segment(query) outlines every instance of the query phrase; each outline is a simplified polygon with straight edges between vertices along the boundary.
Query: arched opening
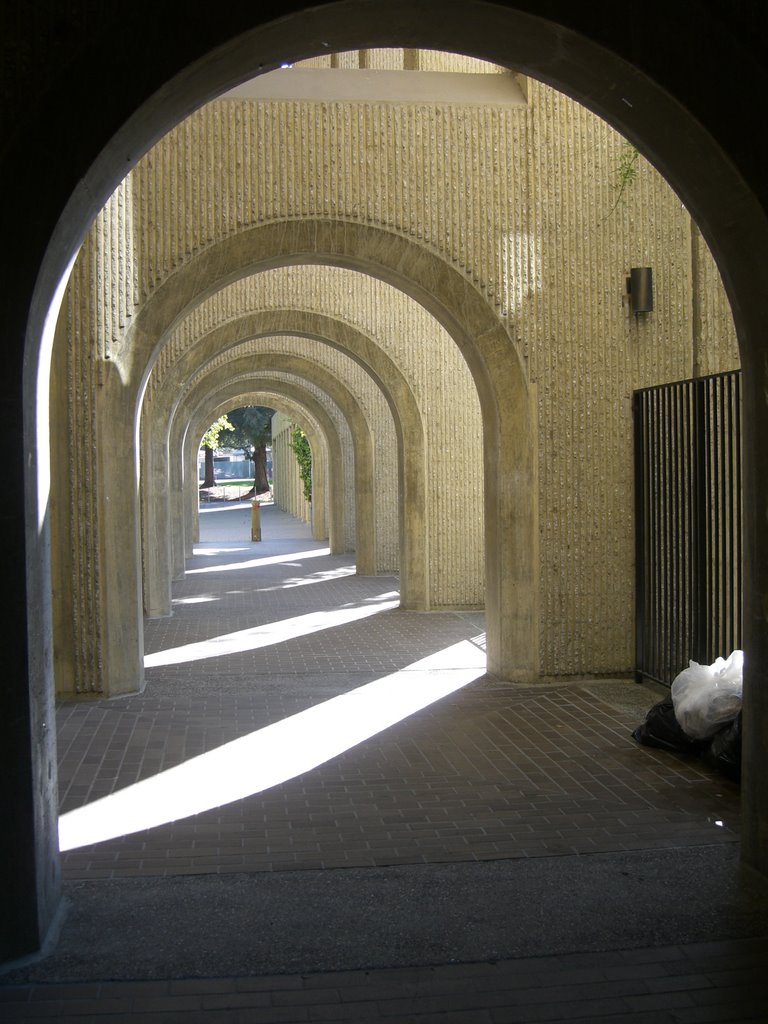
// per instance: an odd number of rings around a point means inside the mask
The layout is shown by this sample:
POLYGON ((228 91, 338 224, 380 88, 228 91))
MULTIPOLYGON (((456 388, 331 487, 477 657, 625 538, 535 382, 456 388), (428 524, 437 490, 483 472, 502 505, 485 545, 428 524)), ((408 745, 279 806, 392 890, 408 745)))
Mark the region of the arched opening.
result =
MULTIPOLYGON (((526 659, 531 632, 531 459, 527 386, 516 355, 507 331, 477 289, 460 273, 403 236, 347 221, 317 221, 309 219, 261 225, 206 249, 154 292, 126 332, 132 364, 149 366, 180 317, 195 304, 231 282, 274 267, 312 264, 349 268, 391 285, 423 307, 448 332, 467 362, 479 396, 484 435, 485 493, 486 605, 488 616, 489 671, 503 678, 525 677, 531 671, 526 659), (515 495, 498 486, 497 461, 504 463, 504 476, 518 483, 515 495), (207 282, 204 292, 198 292, 198 281, 207 282)), ((419 481, 412 472, 404 481, 410 509, 417 515, 419 481)), ((355 357, 370 359, 371 353, 360 349, 360 341, 347 327, 341 339, 355 357)), ((131 388, 124 392, 122 379, 116 374, 111 378, 115 388, 110 402, 132 403, 131 388)), ((285 318, 281 316, 274 325, 285 334, 285 318)), ((220 346, 221 336, 212 333, 211 346, 220 346)), ((254 327, 253 320, 244 319, 244 330, 254 327)))
MULTIPOLYGON (((471 394, 454 410, 447 396, 462 368, 459 357, 450 358, 452 345, 446 334, 443 344, 446 354, 430 376, 435 395, 433 406, 444 393, 441 417, 434 410, 428 419, 420 407, 426 402, 423 382, 417 395, 408 376, 408 367, 396 352, 389 353, 372 337, 341 319, 298 309, 280 309, 243 314, 203 332, 198 342, 185 351, 184 356, 164 369, 162 386, 152 389, 152 408, 181 400, 183 381, 191 388, 197 366, 207 360, 225 374, 224 356, 245 358, 260 338, 305 339, 311 345, 321 341, 326 347, 347 355, 365 371, 379 388, 393 415, 396 436, 400 497, 398 510, 402 592, 405 607, 423 609, 453 605, 468 606, 482 602, 481 564, 478 539, 465 523, 473 502, 482 503, 479 483, 480 467, 471 467, 476 487, 469 478, 461 480, 464 501, 457 505, 451 481, 438 475, 438 460, 427 452, 452 441, 454 449, 470 447, 473 453, 477 450, 480 426, 470 407, 471 394), (439 514, 462 535, 453 557, 463 559, 447 581, 439 550, 429 558, 426 535, 426 502, 433 507, 446 506, 439 514)), ((141 428, 159 447, 159 459, 163 461, 165 422, 141 428)), ((145 465, 149 467, 150 453, 145 453, 145 465)), ((164 501, 165 489, 160 487, 159 496, 164 501)), ((418 351, 418 338, 411 341, 418 351)))
MULTIPOLYGON (((718 145, 716 123, 712 134, 705 134, 690 114, 633 67, 588 41, 595 26, 579 23, 579 14, 573 14, 577 33, 499 7, 478 7, 470 41, 466 38, 466 22, 440 16, 440 28, 430 31, 429 44, 458 45, 548 79, 584 101, 628 134, 659 166, 685 199, 705 231, 724 274, 739 330, 743 361, 753 374, 747 402, 748 442, 755 439, 762 415, 759 399, 762 370, 755 357, 759 351, 758 319, 753 296, 760 293, 755 269, 766 246, 765 220, 755 194, 735 171, 725 155, 726 138, 718 145), (711 172, 704 182, 690 168, 697 142, 699 162, 706 154, 711 172), (641 108, 654 114, 637 115, 637 120, 621 106, 627 91, 635 98, 629 110, 641 108), (724 191, 734 197, 733 205, 726 214, 719 200, 724 191), (607 81, 622 82, 627 88, 617 90, 601 85, 607 81), (551 53, 554 39, 562 47, 556 58, 551 53), (749 267, 742 252, 750 251, 749 267)), ((750 776, 763 764, 757 726, 747 745, 747 789, 752 811, 746 845, 747 859, 760 863, 758 837, 763 829, 756 780, 750 790, 750 776)), ((56 279, 63 263, 54 246, 42 275, 30 325, 33 364, 52 292, 46 283, 56 279)), ((253 68, 253 48, 245 58, 243 39, 229 47, 235 56, 227 74, 214 71, 206 85, 187 92, 191 104, 217 91, 226 77, 231 82, 253 68)), ((378 12, 367 11, 360 22, 345 6, 344 41, 393 35, 390 12, 377 24, 378 12)), ((309 43, 312 18, 335 13, 333 4, 294 24, 288 18, 282 27, 289 35, 269 39, 271 50, 279 43, 287 55, 301 54, 304 39, 309 43)), ((85 226, 83 193, 62 220, 60 239, 67 241, 62 250, 66 257, 85 226)), ((173 101, 161 97, 151 118, 135 126, 138 137, 151 138, 158 125, 171 123, 179 112, 173 101)), ((758 480, 755 449, 748 443, 748 516, 753 528, 758 521, 758 480)), ((754 601, 764 569, 764 554, 758 538, 750 531, 752 576, 748 588, 748 598, 754 601)), ((101 199, 117 175, 111 152, 96 163, 93 180, 101 199)), ((749 674, 757 673, 764 654, 757 626, 763 620, 755 614, 747 644, 749 674)), ((32 553, 31 590, 44 592, 44 560, 32 553)), ((48 601, 40 600, 32 634, 46 637, 45 616, 48 601)), ((670 92, 687 99, 682 66, 675 71, 670 92)), ((44 518, 44 494, 29 539, 31 552, 38 550, 35 531, 44 518)), ((751 687, 749 710, 755 723, 760 719, 760 699, 755 686, 751 687)), ((418 42, 419 30, 403 31, 402 43, 418 42)), ((619 52, 623 48, 618 34, 606 37, 619 52)), ((662 83, 666 79, 660 66, 650 69, 662 83)), ((46 675, 42 663, 33 667, 42 679, 46 675)), ((33 396, 36 382, 34 370, 28 385, 33 396)))
POLYGON ((213 414, 213 418, 234 407, 231 403, 264 405, 275 408, 298 421, 310 422, 317 441, 313 449, 322 444, 324 451, 326 486, 326 502, 319 525, 313 515, 313 535, 316 540, 327 537, 331 554, 343 554, 346 548, 344 524, 349 505, 348 492, 352 481, 345 480, 342 447, 338 427, 327 410, 316 397, 299 383, 264 375, 250 375, 243 381, 231 381, 206 399, 195 419, 188 424, 183 434, 171 442, 171 449, 181 451, 181 458, 176 462, 177 473, 171 473, 171 486, 185 506, 180 514, 185 516, 184 534, 187 545, 179 560, 180 576, 183 572, 185 559, 193 554, 193 541, 199 540, 198 497, 189 487, 184 495, 180 472, 185 464, 187 477, 195 458, 194 441, 200 430, 200 424, 213 414), (259 387, 259 392, 243 392, 243 386, 259 387), (187 438, 191 439, 187 450, 187 438))

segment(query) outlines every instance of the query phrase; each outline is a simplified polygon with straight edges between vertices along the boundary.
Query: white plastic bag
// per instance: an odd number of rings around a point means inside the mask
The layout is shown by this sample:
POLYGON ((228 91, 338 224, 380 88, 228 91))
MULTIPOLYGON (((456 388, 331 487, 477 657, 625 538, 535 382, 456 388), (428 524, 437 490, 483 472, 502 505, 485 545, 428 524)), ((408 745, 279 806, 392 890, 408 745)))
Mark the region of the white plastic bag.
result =
POLYGON ((742 708, 743 651, 737 650, 732 652, 727 660, 720 657, 711 665, 701 665, 693 661, 675 679, 671 688, 671 695, 677 720, 684 732, 693 739, 707 739, 713 736, 721 726, 733 720, 742 708))

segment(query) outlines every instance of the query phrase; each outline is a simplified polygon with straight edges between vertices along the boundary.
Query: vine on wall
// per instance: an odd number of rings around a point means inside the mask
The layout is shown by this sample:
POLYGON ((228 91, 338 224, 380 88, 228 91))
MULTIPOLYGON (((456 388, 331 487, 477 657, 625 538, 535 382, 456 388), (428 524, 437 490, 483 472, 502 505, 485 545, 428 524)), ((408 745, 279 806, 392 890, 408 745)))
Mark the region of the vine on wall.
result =
POLYGON ((299 426, 294 426, 290 433, 290 445, 297 459, 305 499, 311 502, 312 496, 312 459, 310 446, 304 431, 299 426))
POLYGON ((612 186, 616 194, 615 201, 609 212, 609 216, 614 212, 620 203, 627 189, 633 184, 637 177, 639 153, 631 143, 624 141, 618 165, 615 169, 615 181, 612 186))

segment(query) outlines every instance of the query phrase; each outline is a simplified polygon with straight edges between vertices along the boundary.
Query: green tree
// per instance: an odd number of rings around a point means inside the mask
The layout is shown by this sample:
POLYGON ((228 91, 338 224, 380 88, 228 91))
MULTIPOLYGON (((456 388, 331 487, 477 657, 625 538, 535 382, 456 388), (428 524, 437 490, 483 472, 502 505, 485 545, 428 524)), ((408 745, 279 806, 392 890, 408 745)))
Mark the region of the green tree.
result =
POLYGON ((214 452, 220 445, 220 434, 224 431, 231 431, 235 429, 225 414, 212 423, 204 435, 201 444, 201 448, 205 454, 205 471, 204 480, 200 487, 202 489, 211 487, 215 485, 215 475, 214 452))
POLYGON ((305 433, 300 427, 294 425, 291 431, 290 440, 290 445, 296 456, 299 468, 299 472, 303 487, 304 497, 311 502, 312 496, 312 462, 311 449, 305 433))
POLYGON ((255 406, 246 406, 230 411, 228 415, 235 431, 227 440, 228 447, 242 451, 246 458, 253 462, 254 470, 254 485, 247 498, 270 491, 270 485, 267 473, 266 456, 266 448, 271 440, 271 421, 275 411, 271 408, 255 406))

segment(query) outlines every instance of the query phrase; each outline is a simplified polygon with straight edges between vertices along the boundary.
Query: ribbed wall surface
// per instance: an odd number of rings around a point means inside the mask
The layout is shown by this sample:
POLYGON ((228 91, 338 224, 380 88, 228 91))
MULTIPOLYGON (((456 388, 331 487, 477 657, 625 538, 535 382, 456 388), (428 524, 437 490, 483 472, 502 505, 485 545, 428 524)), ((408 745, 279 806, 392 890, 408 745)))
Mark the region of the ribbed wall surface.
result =
POLYGON ((695 291, 694 316, 693 322, 695 343, 693 362, 693 376, 706 376, 737 368, 740 364, 737 339, 731 311, 719 273, 709 250, 700 233, 694 228, 692 235, 695 291))
MULTIPOLYGON (((382 226, 418 242, 463 272, 488 297, 526 361, 538 401, 540 656, 544 674, 622 671, 632 663, 632 507, 630 395, 634 388, 735 366, 733 330, 716 274, 681 204, 646 163, 638 161, 638 175, 617 204, 616 171, 624 144, 608 127, 565 97, 531 81, 528 109, 378 104, 218 101, 196 113, 143 158, 122 194, 122 213, 115 224, 101 220, 94 233, 99 262, 79 268, 82 339, 95 339, 95 354, 120 362, 120 333, 135 297, 146 298, 158 282, 200 250, 248 225, 304 217, 337 218, 382 226), (623 303, 624 278, 632 265, 654 267, 656 304, 653 314, 634 319, 623 303)), ((450 464, 431 493, 456 485, 450 464)), ((450 557, 434 548, 434 571, 449 570, 450 557)), ((85 441, 79 456, 85 477, 93 473, 85 441)), ((99 578, 94 545, 90 572, 99 578)), ((427 379, 430 397, 440 391, 427 379)))
POLYGON ((419 70, 437 72, 470 73, 474 74, 487 73, 499 73, 504 72, 508 69, 481 60, 442 51, 428 50, 407 51, 416 55, 415 67, 419 70))
POLYGON ((69 341, 66 387, 54 377, 52 381, 52 403, 65 402, 69 435, 65 454, 59 449, 59 457, 67 460, 67 479, 60 483, 58 500, 67 505, 66 513, 58 527, 66 532, 59 540, 71 553, 70 578, 58 581, 61 594, 66 595, 67 607, 63 631, 72 648, 71 685, 75 693, 97 693, 102 691, 103 627, 101 611, 102 579, 99 550, 100 503, 97 450, 96 393, 98 386, 94 367, 98 365, 89 343, 93 335, 91 318, 93 306, 91 286, 97 279, 98 255, 93 244, 93 233, 84 245, 75 267, 62 309, 69 341))
POLYGON ((526 112, 520 108, 429 107, 413 105, 235 101, 227 100, 207 105, 167 136, 140 163, 133 174, 136 211, 155 228, 142 234, 139 258, 144 296, 175 267, 210 242, 231 235, 245 225, 306 216, 349 219, 395 228, 439 251, 488 292, 503 314, 526 287, 530 275, 526 267, 515 268, 513 283, 509 274, 518 249, 508 241, 528 237, 518 222, 527 185, 526 112))
POLYGON ((441 51, 394 48, 378 48, 359 51, 347 51, 296 62, 295 67, 306 68, 320 68, 333 67, 349 69, 358 68, 389 70, 416 70, 436 72, 469 73, 501 73, 507 69, 481 60, 441 51))
MULTIPOLYGON (((539 287, 519 309, 515 328, 525 335, 532 379, 538 384, 540 605, 541 609, 540 660, 542 674, 628 672, 633 666, 633 482, 631 396, 633 389, 692 375, 694 310, 690 220, 677 198, 642 159, 637 159, 637 176, 617 202, 617 170, 625 144, 605 124, 559 94, 533 82, 530 163, 533 235, 539 287), (652 266, 654 274, 655 312, 633 317, 621 297, 632 266, 652 266)), ((698 297, 714 326, 701 348, 709 366, 722 370, 733 366, 732 323, 720 289, 709 289, 717 298, 698 297)), ((699 250, 698 259, 711 286, 713 274, 711 259, 699 250)))

